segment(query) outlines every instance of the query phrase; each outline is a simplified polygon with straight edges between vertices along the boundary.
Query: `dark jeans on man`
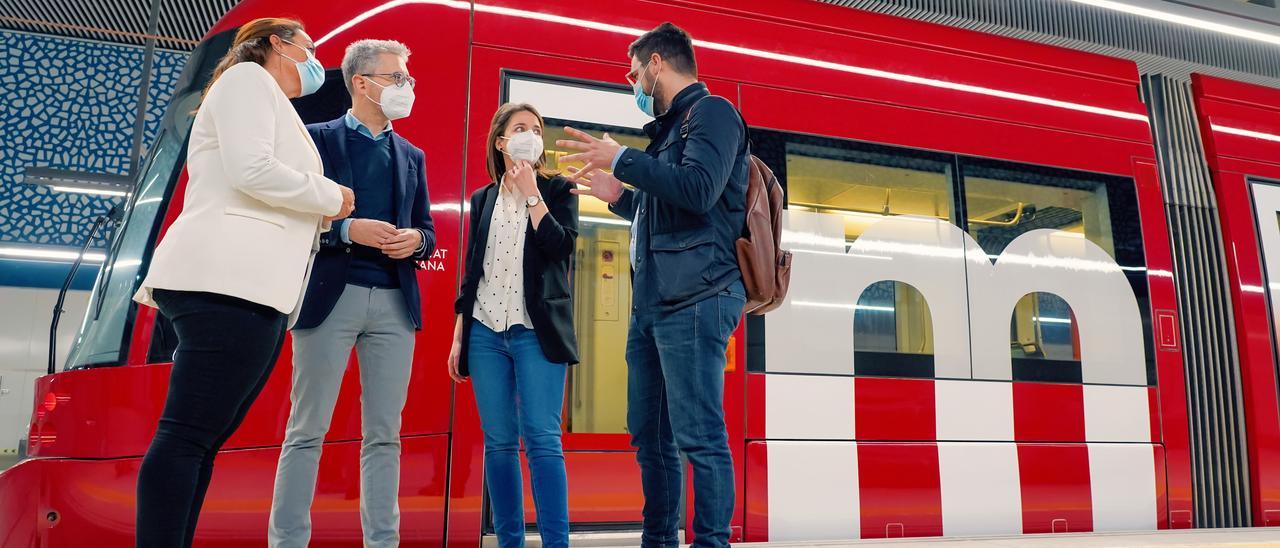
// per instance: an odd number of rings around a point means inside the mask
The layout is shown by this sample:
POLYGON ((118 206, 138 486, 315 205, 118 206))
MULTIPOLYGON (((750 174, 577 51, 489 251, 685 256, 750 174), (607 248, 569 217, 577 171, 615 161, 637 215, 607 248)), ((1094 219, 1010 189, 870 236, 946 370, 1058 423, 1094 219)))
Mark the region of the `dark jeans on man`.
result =
POLYGON ((212 476, 214 459, 221 446, 235 431, 266 382, 281 350, 288 317, 275 309, 224 295, 155 289, 152 294, 161 311, 174 326, 178 339, 168 394, 156 434, 142 462, 138 478, 136 545, 140 548, 191 547, 203 500, 212 476))
POLYGON ((724 374, 728 339, 737 328, 746 300, 743 284, 739 281, 720 293, 674 312, 638 311, 633 316, 627 344, 628 382, 628 426, 641 470, 644 495, 642 547, 678 547, 681 521, 681 494, 684 483, 680 452, 685 454, 693 468, 695 546, 718 547, 729 546, 730 525, 735 502, 735 478, 723 411, 724 374))

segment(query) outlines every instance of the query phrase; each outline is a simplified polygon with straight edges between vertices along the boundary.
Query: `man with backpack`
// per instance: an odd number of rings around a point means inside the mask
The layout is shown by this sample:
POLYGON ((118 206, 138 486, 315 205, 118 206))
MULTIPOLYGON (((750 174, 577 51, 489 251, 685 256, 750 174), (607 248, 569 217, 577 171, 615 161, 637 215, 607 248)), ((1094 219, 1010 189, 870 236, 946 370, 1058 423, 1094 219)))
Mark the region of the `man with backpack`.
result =
POLYGON ((688 33, 668 22, 639 37, 628 49, 632 69, 627 76, 634 89, 637 107, 657 119, 643 127, 651 142, 644 151, 623 147, 608 137, 598 138, 568 127, 566 131, 575 140, 560 140, 556 145, 578 151, 561 161, 585 163, 570 175, 586 188, 573 191, 603 199, 615 214, 632 221, 633 308, 626 352, 628 367, 628 426, 641 470, 644 496, 642 547, 678 547, 683 476, 682 451, 692 465, 694 493, 693 546, 728 547, 735 496, 734 471, 724 419, 723 394, 726 344, 738 325, 748 298, 735 246, 744 229, 750 161, 745 126, 734 106, 725 98, 710 95, 705 84, 698 81, 692 41, 688 33))

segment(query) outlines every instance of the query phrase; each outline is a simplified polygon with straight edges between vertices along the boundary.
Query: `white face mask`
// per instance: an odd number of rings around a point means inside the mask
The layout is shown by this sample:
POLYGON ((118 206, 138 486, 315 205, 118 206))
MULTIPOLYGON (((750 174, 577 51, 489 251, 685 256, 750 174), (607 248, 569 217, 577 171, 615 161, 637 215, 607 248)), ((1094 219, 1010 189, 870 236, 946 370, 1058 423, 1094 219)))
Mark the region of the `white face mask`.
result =
POLYGON ((541 136, 531 131, 525 131, 510 137, 502 137, 508 140, 508 144, 506 152, 510 157, 516 160, 520 160, 535 164, 542 158, 544 150, 544 144, 541 136))
POLYGON ((396 120, 404 118, 410 115, 415 96, 413 89, 410 85, 398 86, 384 86, 365 76, 366 81, 382 88, 381 102, 376 101, 366 94, 366 98, 379 105, 389 120, 396 120))

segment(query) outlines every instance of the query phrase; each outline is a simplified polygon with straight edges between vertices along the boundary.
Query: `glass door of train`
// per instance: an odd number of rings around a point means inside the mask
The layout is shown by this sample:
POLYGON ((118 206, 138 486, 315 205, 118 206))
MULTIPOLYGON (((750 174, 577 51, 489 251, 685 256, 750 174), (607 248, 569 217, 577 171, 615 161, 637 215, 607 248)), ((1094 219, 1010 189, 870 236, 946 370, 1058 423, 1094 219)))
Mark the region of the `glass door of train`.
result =
MULTIPOLYGON (((570 522, 575 542, 637 544, 643 501, 638 470, 626 425, 627 393, 626 343, 631 309, 630 222, 609 212, 605 203, 585 195, 579 199, 579 234, 571 277, 575 317, 581 363, 571 368, 568 376, 562 426, 569 487, 570 522)), ((641 127, 651 119, 636 108, 631 88, 625 83, 626 66, 521 54, 478 47, 474 52, 465 193, 466 197, 490 182, 485 166, 485 141, 493 114, 503 102, 532 103, 544 117, 547 167, 562 172, 573 165, 562 161, 569 152, 556 148, 555 141, 565 137, 565 125, 599 136, 605 132, 624 145, 642 149, 649 143, 641 127)), ((726 374, 726 417, 736 461, 741 463, 742 433, 742 373, 733 350, 743 337, 737 336, 730 344, 730 359, 726 374)), ((479 427, 474 418, 460 415, 474 412, 473 396, 465 385, 459 392, 455 423, 479 427)), ((536 537, 534 507, 526 464, 523 470, 526 496, 525 507, 529 533, 536 537)), ((490 513, 484 503, 483 532, 485 541, 494 544, 490 513)), ((711 83, 713 93, 734 97, 732 83, 711 83)), ((735 535, 740 539, 741 527, 735 527, 735 535)), ((690 507, 687 485, 685 507, 690 507)))
POLYGON ((1271 310, 1271 327, 1274 341, 1280 341, 1280 321, 1277 321, 1276 310, 1277 304, 1280 300, 1280 183, 1255 180, 1251 184, 1258 234, 1263 276, 1266 283, 1266 292, 1271 310))

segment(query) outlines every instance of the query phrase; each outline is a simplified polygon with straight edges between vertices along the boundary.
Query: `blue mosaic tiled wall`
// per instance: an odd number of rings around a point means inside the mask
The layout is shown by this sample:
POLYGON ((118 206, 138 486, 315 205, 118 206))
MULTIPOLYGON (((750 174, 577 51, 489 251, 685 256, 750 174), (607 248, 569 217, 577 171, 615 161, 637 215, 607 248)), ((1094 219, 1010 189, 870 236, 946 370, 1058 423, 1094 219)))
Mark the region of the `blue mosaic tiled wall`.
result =
MULTIPOLYGON (((95 217, 121 199, 52 192, 43 187, 20 183, 24 169, 30 165, 111 174, 127 174, 143 60, 142 48, 0 30, 0 87, 6 98, 0 102, 0 242, 72 246, 81 244, 95 217)), ((160 121, 188 55, 157 50, 145 125, 144 152, 154 140, 160 121)), ((98 246, 106 246, 106 235, 98 239, 98 246)))

